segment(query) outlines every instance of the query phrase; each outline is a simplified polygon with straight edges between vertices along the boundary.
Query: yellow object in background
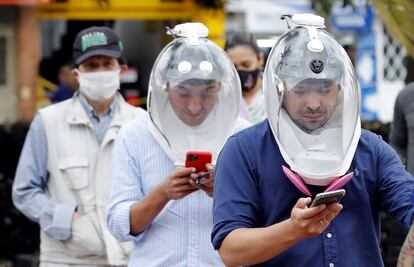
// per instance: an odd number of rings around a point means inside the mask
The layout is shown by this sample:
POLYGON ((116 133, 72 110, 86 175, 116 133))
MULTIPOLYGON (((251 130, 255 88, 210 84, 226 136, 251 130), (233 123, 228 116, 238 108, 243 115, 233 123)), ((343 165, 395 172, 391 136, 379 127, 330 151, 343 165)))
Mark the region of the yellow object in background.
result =
POLYGON ((37 110, 51 104, 50 97, 57 89, 57 85, 49 81, 41 76, 37 76, 37 84, 35 98, 35 106, 36 110, 37 110))
POLYGON ((373 0, 372 2, 376 10, 379 14, 384 23, 389 31, 399 40, 402 45, 406 50, 408 54, 414 57, 414 34, 412 28, 414 24, 414 2, 411 0, 401 0, 397 1, 385 0, 373 0))

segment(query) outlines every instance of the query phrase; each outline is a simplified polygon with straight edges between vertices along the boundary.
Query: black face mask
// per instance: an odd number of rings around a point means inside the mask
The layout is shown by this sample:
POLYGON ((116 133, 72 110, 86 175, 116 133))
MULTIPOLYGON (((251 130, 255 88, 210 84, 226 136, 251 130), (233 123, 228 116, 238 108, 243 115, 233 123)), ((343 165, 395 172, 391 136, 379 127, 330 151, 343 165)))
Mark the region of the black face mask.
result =
POLYGON ((241 81, 242 92, 248 92, 252 90, 256 83, 258 78, 259 73, 259 69, 256 69, 252 71, 237 71, 241 81))

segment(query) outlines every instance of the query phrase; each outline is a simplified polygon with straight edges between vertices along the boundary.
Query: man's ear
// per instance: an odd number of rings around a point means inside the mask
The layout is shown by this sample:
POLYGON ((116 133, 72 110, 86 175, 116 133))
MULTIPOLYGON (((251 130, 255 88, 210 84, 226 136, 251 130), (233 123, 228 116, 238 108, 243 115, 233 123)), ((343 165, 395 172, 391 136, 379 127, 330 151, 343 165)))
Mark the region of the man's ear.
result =
POLYGON ((128 70, 128 66, 124 64, 122 65, 120 65, 120 78, 122 81, 122 78, 127 71, 128 70))
POLYGON ((128 66, 124 64, 123 64, 121 65, 120 66, 120 71, 119 78, 122 82, 122 79, 128 69, 128 66))
POLYGON ((128 69, 128 66, 123 64, 123 65, 120 66, 120 74, 124 74, 128 69))
POLYGON ((79 84, 79 77, 78 73, 75 68, 71 70, 71 72, 73 76, 79 84))
POLYGON ((171 89, 170 88, 170 82, 167 82, 164 87, 164 91, 168 93, 168 91, 169 93, 171 89))
POLYGON ((282 104, 279 106, 285 108, 285 100, 286 102, 285 98, 286 99, 285 95, 285 91, 281 91, 280 94, 280 103, 282 104))

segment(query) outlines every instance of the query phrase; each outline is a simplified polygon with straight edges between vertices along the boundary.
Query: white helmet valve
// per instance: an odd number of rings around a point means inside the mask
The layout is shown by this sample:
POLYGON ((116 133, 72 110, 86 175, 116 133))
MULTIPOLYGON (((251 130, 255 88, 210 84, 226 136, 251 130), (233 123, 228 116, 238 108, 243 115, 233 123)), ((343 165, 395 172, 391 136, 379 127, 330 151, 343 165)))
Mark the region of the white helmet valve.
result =
POLYGON ((323 43, 319 40, 317 31, 315 27, 306 27, 308 31, 310 39, 310 40, 307 45, 307 47, 310 51, 318 53, 322 52, 324 49, 323 43))
POLYGON ((299 26, 311 26, 321 28, 325 28, 324 22, 324 18, 317 15, 306 13, 302 14, 295 14, 292 16, 292 20, 299 26))

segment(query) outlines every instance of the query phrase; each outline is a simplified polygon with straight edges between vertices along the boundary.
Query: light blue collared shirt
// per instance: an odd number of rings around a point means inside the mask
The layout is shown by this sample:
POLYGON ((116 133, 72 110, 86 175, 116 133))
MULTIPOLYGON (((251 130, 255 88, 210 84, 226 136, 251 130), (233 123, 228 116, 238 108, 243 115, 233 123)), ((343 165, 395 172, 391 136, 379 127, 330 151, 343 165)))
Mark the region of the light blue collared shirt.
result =
MULTIPOLYGON (((39 223, 41 230, 45 232, 49 237, 59 240, 65 240, 70 237, 72 216, 76 207, 72 204, 58 203, 46 194, 46 188, 49 175, 47 170, 48 152, 48 148, 45 130, 42 120, 39 114, 37 113, 31 124, 22 150, 13 184, 12 192, 14 205, 26 216, 30 219, 39 223)), ((91 120, 93 128, 100 142, 108 128, 118 101, 115 99, 111 104, 107 112, 100 118, 94 113, 92 108, 80 94, 79 97, 83 107, 91 120)), ((73 99, 69 99, 68 101, 73 101, 73 99)))
POLYGON ((153 137, 148 129, 149 117, 142 119, 137 119, 123 126, 116 139, 114 149, 113 176, 111 182, 110 204, 107 221, 109 229, 119 240, 124 241, 132 240, 135 244, 134 249, 130 256, 129 266, 153 266, 223 266, 218 254, 214 249, 210 241, 210 235, 212 227, 212 199, 204 192, 199 190, 181 199, 169 201, 166 205, 146 230, 137 236, 130 235, 130 207, 135 203, 153 191, 175 168, 173 161, 169 158, 153 137))
POLYGON ((113 117, 113 111, 118 103, 117 97, 114 98, 108 109, 104 112, 103 116, 99 117, 96 113, 91 105, 89 105, 83 95, 79 94, 79 99, 82 106, 85 110, 95 132, 98 140, 100 142, 102 141, 105 134, 113 117))

